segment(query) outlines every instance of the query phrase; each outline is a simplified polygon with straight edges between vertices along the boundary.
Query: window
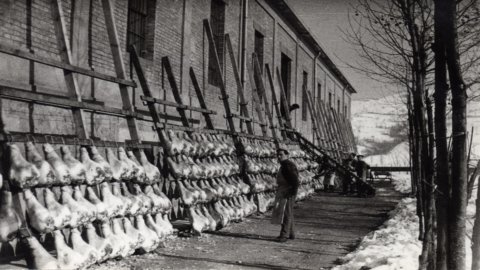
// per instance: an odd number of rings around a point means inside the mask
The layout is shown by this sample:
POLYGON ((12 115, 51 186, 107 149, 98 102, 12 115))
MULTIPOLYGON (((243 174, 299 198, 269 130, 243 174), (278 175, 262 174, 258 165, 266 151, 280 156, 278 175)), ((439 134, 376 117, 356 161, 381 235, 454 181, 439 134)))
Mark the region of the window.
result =
POLYGON ((328 97, 328 103, 329 107, 332 107, 332 93, 329 92, 328 97))
POLYGON ((303 72, 302 92, 302 119, 303 121, 307 121, 307 99, 307 93, 308 77, 308 73, 304 71, 303 72))
MULTIPOLYGON (((225 27, 225 5, 224 1, 220 0, 211 0, 211 9, 210 24, 212 29, 212 33, 214 41, 217 51, 221 70, 223 70, 224 41, 225 27)), ((214 65, 214 53, 213 48, 209 48, 208 78, 209 84, 216 86, 220 86, 220 82, 221 78, 219 73, 216 69, 214 65)))
POLYGON ((340 105, 341 101, 340 103, 340 99, 338 99, 337 102, 337 112, 340 113, 340 107, 341 109, 340 105))
MULTIPOLYGON (((284 100, 282 98, 281 101, 281 107, 283 108, 284 106, 288 109, 290 105, 290 94, 291 68, 291 64, 292 60, 286 55, 283 52, 281 55, 281 68, 280 66, 281 72, 281 78, 287 101, 287 104, 284 104, 284 100)), ((287 117, 289 113, 289 111, 285 112, 282 109, 282 116, 287 117)))
POLYGON ((254 46, 254 50, 258 60, 260 67, 260 71, 263 75, 264 63, 264 35, 258 31, 256 30, 255 29, 254 46))
POLYGON ((344 105, 344 117, 346 118, 348 114, 348 109, 346 105, 344 105))
POLYGON ((156 0, 129 0, 128 14, 127 37, 127 48, 134 44, 141 57, 151 59, 153 58, 154 44, 156 0))

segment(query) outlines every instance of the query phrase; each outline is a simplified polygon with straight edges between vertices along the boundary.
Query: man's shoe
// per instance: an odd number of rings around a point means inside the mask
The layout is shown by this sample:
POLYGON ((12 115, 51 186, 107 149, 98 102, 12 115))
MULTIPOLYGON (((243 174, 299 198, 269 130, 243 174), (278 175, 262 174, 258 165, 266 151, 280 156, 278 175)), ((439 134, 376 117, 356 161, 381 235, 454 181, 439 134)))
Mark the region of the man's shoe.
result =
POLYGON ((294 240, 295 239, 295 235, 291 235, 290 234, 289 239, 294 240))
POLYGON ((287 242, 287 238, 283 237, 277 237, 276 240, 278 242, 282 242, 280 243, 287 242))

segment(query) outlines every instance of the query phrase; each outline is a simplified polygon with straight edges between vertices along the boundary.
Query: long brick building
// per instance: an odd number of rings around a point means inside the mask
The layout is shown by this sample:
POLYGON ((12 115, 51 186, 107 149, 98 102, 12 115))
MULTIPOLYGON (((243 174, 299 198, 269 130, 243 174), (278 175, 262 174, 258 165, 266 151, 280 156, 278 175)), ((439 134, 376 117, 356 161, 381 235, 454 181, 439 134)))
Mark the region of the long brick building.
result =
MULTIPOLYGON (((172 64, 174 76, 186 104, 194 105, 198 103, 189 75, 190 66, 194 70, 205 96, 208 108, 219 113, 212 117, 216 128, 226 128, 224 107, 220 99, 219 78, 212 65, 213 53, 209 46, 203 23, 205 19, 209 20, 217 47, 232 110, 239 111, 237 87, 224 36, 230 35, 251 116, 258 118, 254 108, 248 71, 252 61, 252 53, 256 54, 261 65, 268 96, 271 96, 265 68, 267 63, 275 78, 280 73, 289 104, 298 104, 300 108, 292 112, 292 125, 309 139, 313 139, 311 116, 307 108, 304 89, 311 90, 314 100, 322 100, 348 119, 350 114, 351 95, 356 92, 285 0, 114 0, 113 5, 115 22, 127 73, 136 76, 130 69, 128 46, 134 44, 140 53, 148 81, 154 96, 173 101, 171 89, 161 64, 162 58, 167 56, 172 64)), ((50 0, 0 0, 0 43, 47 59, 61 60, 54 24, 57 19, 53 13, 50 0)), ((101 1, 93 0, 72 1, 61 0, 61 15, 66 23, 66 34, 70 40, 73 64, 101 73, 115 76, 115 70, 101 1)), ((8 100, 3 102, 2 109, 6 129, 12 131, 63 134, 75 134, 70 110, 8 100)), ((68 92, 63 70, 33 62, 0 52, 0 85, 17 86, 22 89, 63 96, 68 92)), ((83 102, 121 108, 122 102, 117 84, 76 74, 83 102)), ((121 141, 129 138, 126 121, 122 118, 89 113, 85 114, 88 132, 93 137, 121 141)), ((147 110, 142 103, 140 90, 129 88, 133 104, 139 112, 147 110)), ((139 126, 144 140, 157 140, 149 122, 140 122, 139 126)), ((162 108, 169 122, 178 120, 176 110, 162 108)), ((204 123, 200 113, 190 113, 195 125, 201 127, 204 123)), ((256 133, 261 134, 257 125, 256 133)))

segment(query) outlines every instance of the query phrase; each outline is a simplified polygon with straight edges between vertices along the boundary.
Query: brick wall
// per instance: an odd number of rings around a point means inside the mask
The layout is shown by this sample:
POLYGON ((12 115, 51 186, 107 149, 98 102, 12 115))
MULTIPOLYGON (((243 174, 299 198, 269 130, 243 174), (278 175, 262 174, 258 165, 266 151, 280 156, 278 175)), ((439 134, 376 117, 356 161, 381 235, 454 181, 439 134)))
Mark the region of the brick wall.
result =
MULTIPOLYGON (((182 85, 182 95, 184 103, 198 106, 197 98, 188 78, 182 78, 182 61, 187 68, 192 67, 203 90, 208 107, 218 113, 213 119, 216 128, 226 128, 225 113, 223 103, 219 100, 220 88, 208 84, 208 42, 203 27, 203 19, 210 19, 210 0, 156 0, 153 41, 153 56, 142 60, 153 96, 173 100, 172 92, 165 73, 161 65, 163 57, 168 56, 173 68, 176 85, 182 85), (191 4, 191 17, 186 20, 190 25, 184 26, 184 2, 191 4), (190 59, 182 59, 182 46, 189 52, 185 54, 190 59), (189 29, 188 39, 183 33, 184 29, 189 29)), ((306 45, 298 45, 299 36, 262 0, 249 0, 247 28, 247 65, 252 63, 251 54, 254 50, 254 30, 260 31, 264 36, 264 63, 269 65, 276 79, 276 68, 280 68, 280 57, 282 52, 291 57, 292 63, 290 86, 291 90, 291 103, 302 105, 302 74, 304 70, 308 73, 308 89, 318 98, 312 89, 313 81, 313 52, 304 49, 306 45)), ((26 49, 29 44, 36 55, 60 60, 51 11, 51 0, 19 0, 11 2, 5 15, 0 17, 0 42, 26 49), (31 24, 27 15, 27 3, 31 3, 31 24)), ((41 132, 63 134, 74 134, 71 111, 35 105, 31 111, 26 103, 4 100, 2 110, 9 131, 28 131, 32 129, 30 118, 33 118, 35 132, 41 132)), ((35 83, 41 92, 47 87, 51 93, 66 95, 65 81, 60 70, 37 64, 33 65, 34 79, 29 78, 30 62, 0 53, 0 79, 21 83, 35 83)), ((115 75, 115 71, 106 28, 101 1, 92 0, 92 68, 96 71, 110 75, 115 75)), ((86 113, 87 130, 93 135, 105 139, 122 141, 129 138, 126 122, 123 118, 86 113)), ((98 100, 109 106, 121 108, 122 104, 118 85, 95 79, 92 87, 88 87, 82 94, 84 98, 98 100)), ((240 33, 241 11, 240 1, 226 1, 225 32, 230 34, 237 65, 240 59, 240 33)), ((127 74, 130 74, 129 55, 126 50, 128 0, 115 0, 114 5, 115 20, 127 74)), ((233 112, 239 112, 237 88, 229 55, 224 54, 224 74, 230 106, 233 112)), ((292 114, 293 124, 309 139, 312 135, 311 118, 308 111, 308 121, 303 121, 300 108, 292 114)), ((326 79, 323 62, 318 61, 316 79, 322 86, 322 95, 328 95, 328 89, 334 94, 334 82, 330 79, 326 79)), ((249 78, 247 73, 244 92, 248 102, 251 116, 258 119, 253 102, 249 78)), ((148 140, 157 140, 156 135, 151 129, 151 124, 139 121, 142 137, 148 140)), ((139 109, 147 110, 140 100, 141 88, 129 89, 133 104, 139 109)), ((67 29, 70 30, 70 20, 71 0, 61 0, 67 29)), ((274 115, 274 123, 277 121, 272 99, 270 86, 264 71, 264 80, 271 111, 274 115)), ((189 113, 190 117, 200 120, 200 127, 205 125, 202 115, 198 113, 189 113)), ((173 108, 166 108, 165 113, 177 116, 177 111, 173 108)), ((261 134, 259 126, 255 125, 256 134, 261 134)), ((345 94, 345 100, 349 102, 349 94, 345 94)), ((277 99, 281 98, 277 88, 277 99)), ((235 128, 239 129, 237 118, 235 128)))

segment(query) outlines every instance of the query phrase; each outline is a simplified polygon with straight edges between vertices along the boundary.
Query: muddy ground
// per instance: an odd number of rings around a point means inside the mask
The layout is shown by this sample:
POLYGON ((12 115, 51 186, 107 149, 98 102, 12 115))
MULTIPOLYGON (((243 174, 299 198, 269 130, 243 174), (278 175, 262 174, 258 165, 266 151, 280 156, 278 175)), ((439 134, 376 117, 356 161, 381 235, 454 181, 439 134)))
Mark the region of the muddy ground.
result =
POLYGON ((138 256, 134 256, 118 261, 112 261, 91 268, 96 270, 113 269, 327 269, 336 265, 341 257, 354 250, 363 236, 374 230, 388 218, 387 213, 394 208, 397 202, 401 199, 402 195, 394 191, 389 182, 377 183, 377 196, 373 198, 344 197, 336 193, 319 193, 306 200, 296 204, 294 213, 297 239, 283 243, 273 241, 279 235, 280 226, 270 224, 269 220, 270 212, 264 215, 253 215, 240 223, 234 224, 217 232, 191 238, 179 237, 170 239, 165 244, 165 248, 158 249, 155 253, 138 256))

